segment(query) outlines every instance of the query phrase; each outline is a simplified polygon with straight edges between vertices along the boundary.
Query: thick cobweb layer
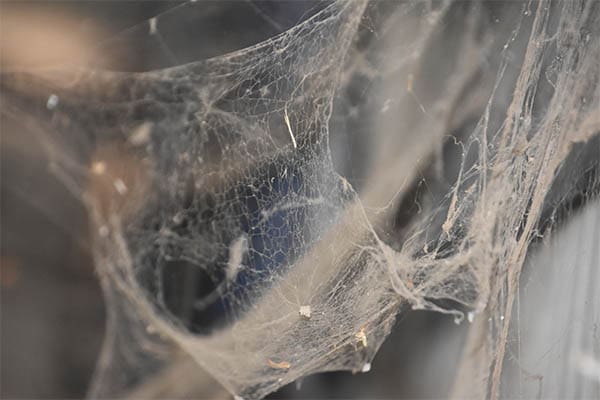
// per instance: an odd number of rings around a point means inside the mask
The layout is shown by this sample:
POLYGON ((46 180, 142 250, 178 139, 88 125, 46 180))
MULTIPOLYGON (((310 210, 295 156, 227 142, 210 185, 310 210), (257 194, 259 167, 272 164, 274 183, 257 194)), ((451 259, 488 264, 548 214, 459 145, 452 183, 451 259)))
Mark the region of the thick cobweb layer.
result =
MULTIPOLYGON (((47 147, 52 166, 68 188, 87 205, 94 230, 94 257, 108 307, 107 338, 90 395, 101 397, 122 396, 161 369, 177 350, 184 351, 234 395, 257 399, 296 379, 320 371, 342 370, 365 371, 403 307, 452 313, 459 323, 467 312, 472 325, 453 394, 462 397, 497 397, 515 296, 527 251, 559 209, 560 201, 548 197, 569 156, 593 139, 600 129, 600 4, 590 1, 520 3, 505 7, 449 2, 375 3, 336 1, 284 33, 257 45, 207 60, 141 73, 112 72, 90 68, 3 71, 3 112, 21 116, 47 147), (367 136, 372 146, 364 178, 359 179, 346 172, 335 145, 350 140, 349 133, 367 136)), ((147 34, 160 40, 161 16, 147 22, 147 34)), ((189 3, 176 12, 203 5, 189 3)))

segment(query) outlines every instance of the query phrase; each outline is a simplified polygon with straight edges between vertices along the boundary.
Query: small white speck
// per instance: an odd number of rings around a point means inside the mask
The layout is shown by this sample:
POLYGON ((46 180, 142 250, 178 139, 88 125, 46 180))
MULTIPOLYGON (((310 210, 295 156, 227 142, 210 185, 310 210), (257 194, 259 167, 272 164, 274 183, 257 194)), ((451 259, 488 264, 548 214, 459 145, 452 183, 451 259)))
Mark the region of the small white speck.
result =
POLYGON ((371 369, 371 363, 365 363, 362 368, 361 371, 362 373, 366 373, 370 371, 371 369))
POLYGON ((107 226, 106 225, 102 225, 98 230, 98 232, 101 237, 105 237, 108 236, 109 232, 109 230, 107 226))
POLYGON ((172 217, 172 221, 176 224, 180 224, 182 223, 184 219, 184 215, 180 213, 177 213, 172 217))
POLYGON ((386 113, 389 109, 391 105, 392 101, 391 99, 387 99, 384 103, 384 104, 381 110, 379 111, 382 113, 386 113))
POLYGON ((263 98, 264 97, 268 95, 270 91, 268 87, 266 86, 262 86, 264 87, 260 88, 260 94, 263 98))
POLYGON ((120 193, 118 194, 124 195, 127 191, 127 187, 123 181, 119 178, 118 178, 113 182, 115 189, 120 193))
POLYGON ((59 102, 59 98, 57 95, 53 94, 51 94, 48 98, 46 105, 46 106, 48 110, 52 110, 56 108, 59 102))
POLYGON ((505 317, 504 315, 501 315, 500 318, 501 321, 504 321, 505 317))
POLYGON ((150 122, 145 122, 137 126, 132 132, 130 137, 129 135, 128 141, 135 146, 143 145, 148 143, 151 137, 151 133, 153 124, 150 122))
POLYGON ((475 317, 475 313, 473 312, 468 312, 467 317, 468 322, 471 323, 473 322, 475 317))
POLYGON ((309 305, 305 305, 300 307, 299 312, 300 316, 306 318, 306 319, 310 319, 311 317, 311 308, 309 305))
POLYGON ((156 34, 157 30, 157 22, 156 17, 149 19, 149 34, 152 35, 156 34))
POLYGON ((233 396, 234 400, 243 400, 245 399, 241 396, 235 395, 233 396))

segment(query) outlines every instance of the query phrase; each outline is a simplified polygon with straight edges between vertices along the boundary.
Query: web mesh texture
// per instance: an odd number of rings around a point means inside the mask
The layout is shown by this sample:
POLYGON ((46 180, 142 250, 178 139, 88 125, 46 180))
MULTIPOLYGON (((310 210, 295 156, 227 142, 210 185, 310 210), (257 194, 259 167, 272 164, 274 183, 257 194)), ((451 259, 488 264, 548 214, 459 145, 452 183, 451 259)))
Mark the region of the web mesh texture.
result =
MULTIPOLYGON (((24 116, 46 145, 53 169, 88 209, 94 232, 94 256, 108 306, 107 339, 90 395, 98 397, 121 396, 167 364, 176 348, 186 353, 235 395, 257 399, 296 379, 316 372, 336 370, 366 371, 399 312, 407 307, 452 313, 459 323, 467 312, 472 323, 454 394, 461 397, 497 397, 508 331, 522 264, 548 210, 548 194, 568 155, 594 137, 600 128, 600 5, 592 1, 518 3, 503 10, 473 4, 406 2, 390 5, 337 1, 285 32, 260 44, 206 60, 142 73, 112 72, 85 67, 3 72, 3 110, 24 116), (353 123, 365 127, 377 158, 367 169, 367 180, 354 179, 339 168, 332 144, 345 141, 353 123), (343 94, 364 80, 363 103, 347 104, 343 94), (433 64, 442 72, 426 75, 433 64)), ((148 35, 160 36, 161 16, 148 22, 148 35)))

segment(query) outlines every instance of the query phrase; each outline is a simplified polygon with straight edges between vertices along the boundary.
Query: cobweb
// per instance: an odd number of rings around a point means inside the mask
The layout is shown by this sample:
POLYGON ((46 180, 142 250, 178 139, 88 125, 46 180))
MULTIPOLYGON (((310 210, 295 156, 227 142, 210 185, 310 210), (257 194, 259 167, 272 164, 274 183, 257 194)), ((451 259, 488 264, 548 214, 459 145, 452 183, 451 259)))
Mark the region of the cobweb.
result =
MULTIPOLYGON (((547 198, 570 154, 595 137, 600 129, 600 3, 588 1, 513 3, 510 7, 454 2, 375 3, 336 1, 324 5, 294 27, 256 45, 209 59, 140 73, 108 71, 92 67, 4 71, 2 75, 2 113, 21 116, 47 147, 51 166, 71 192, 85 203, 94 229, 93 252, 109 312, 105 344, 90 395, 94 397, 122 397, 167 365, 178 350, 188 354, 235 396, 257 399, 305 375, 334 370, 366 371, 400 311, 408 308, 441 311, 472 322, 453 394, 458 397, 498 397, 506 343, 521 270, 531 243, 553 222, 561 203, 547 198), (362 134, 371 144, 363 177, 356 177, 346 168, 338 144, 354 140, 362 134)), ((142 28, 160 43, 162 19, 203 4, 189 3, 149 20, 142 28)))

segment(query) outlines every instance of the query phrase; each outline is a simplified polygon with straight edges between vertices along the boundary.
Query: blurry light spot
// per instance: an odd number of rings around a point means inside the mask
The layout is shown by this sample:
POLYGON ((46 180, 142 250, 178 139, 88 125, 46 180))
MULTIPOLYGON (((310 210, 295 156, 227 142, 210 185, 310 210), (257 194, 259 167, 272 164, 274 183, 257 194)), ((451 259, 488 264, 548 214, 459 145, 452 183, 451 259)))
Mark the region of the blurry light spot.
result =
POLYGON ((475 313, 471 312, 468 312, 467 317, 469 323, 472 323, 473 322, 475 317, 475 313))
POLYGON ((108 236, 109 232, 109 230, 107 226, 106 225, 102 225, 99 229, 98 232, 101 237, 105 237, 108 236))
POLYGON ((57 95, 53 94, 51 94, 48 98, 46 105, 47 109, 50 110, 54 110, 57 106, 59 102, 59 98, 57 95))
POLYGON ((129 139, 130 143, 136 146, 144 145, 149 142, 152 125, 152 123, 148 122, 144 122, 134 129, 129 139))
POLYGON ((124 195, 127 191, 127 187, 123 181, 119 178, 118 178, 113 182, 115 189, 120 193, 118 194, 124 195))
POLYGON ((106 164, 102 161, 97 161, 92 164, 92 172, 96 175, 102 175, 106 170, 106 164))
POLYGON ((156 18, 151 18, 149 21, 149 34, 152 35, 156 34, 157 30, 157 22, 156 18))

